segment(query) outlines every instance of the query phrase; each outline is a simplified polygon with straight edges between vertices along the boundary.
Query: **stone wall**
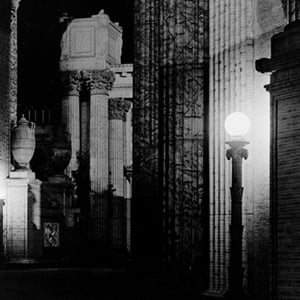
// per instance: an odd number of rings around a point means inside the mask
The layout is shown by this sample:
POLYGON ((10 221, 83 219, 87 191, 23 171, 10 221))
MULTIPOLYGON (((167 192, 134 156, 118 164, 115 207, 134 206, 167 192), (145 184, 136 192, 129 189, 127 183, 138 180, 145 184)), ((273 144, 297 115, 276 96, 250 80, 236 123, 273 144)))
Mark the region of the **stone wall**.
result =
POLYGON ((210 161, 210 291, 216 293, 224 291, 228 288, 229 240, 230 208, 230 164, 225 158, 225 140, 229 138, 225 135, 224 120, 229 113, 237 110, 245 112, 251 118, 252 128, 246 139, 250 141, 249 150, 249 159, 244 162, 244 196, 243 200, 244 244, 243 258, 245 269, 245 286, 249 293, 255 295, 257 299, 267 299, 269 292, 270 239, 269 204, 269 119, 270 109, 269 96, 264 90, 264 85, 269 81, 269 77, 255 72, 255 59, 264 56, 270 56, 270 39, 273 34, 281 30, 285 23, 285 17, 281 1, 264 1, 260 0, 244 1, 215 0, 210 2, 210 107, 209 111, 210 125, 210 141, 209 145, 210 161))

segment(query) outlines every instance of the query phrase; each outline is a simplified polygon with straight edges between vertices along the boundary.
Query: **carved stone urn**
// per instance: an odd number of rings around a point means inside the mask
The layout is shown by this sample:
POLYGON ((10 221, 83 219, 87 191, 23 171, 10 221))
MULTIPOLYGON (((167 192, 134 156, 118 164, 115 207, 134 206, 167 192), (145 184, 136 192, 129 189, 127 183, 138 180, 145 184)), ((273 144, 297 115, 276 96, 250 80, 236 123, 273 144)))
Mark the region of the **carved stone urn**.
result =
POLYGON ((12 153, 15 160, 18 164, 20 169, 28 169, 29 163, 33 156, 35 149, 35 123, 27 121, 23 114, 21 118, 18 122, 16 126, 12 129, 12 153))
POLYGON ((65 169, 68 165, 71 158, 71 144, 70 140, 67 135, 64 131, 62 127, 60 126, 57 130, 53 140, 52 145, 50 151, 50 167, 52 175, 59 176, 63 175, 65 169))

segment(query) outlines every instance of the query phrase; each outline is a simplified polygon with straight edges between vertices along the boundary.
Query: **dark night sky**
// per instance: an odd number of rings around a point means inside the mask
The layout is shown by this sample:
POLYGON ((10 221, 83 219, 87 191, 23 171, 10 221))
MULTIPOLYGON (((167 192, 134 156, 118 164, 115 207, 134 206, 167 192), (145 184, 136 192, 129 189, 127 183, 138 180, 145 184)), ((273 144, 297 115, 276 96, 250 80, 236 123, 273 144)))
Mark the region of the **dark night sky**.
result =
POLYGON ((20 5, 18 19, 18 61, 19 65, 18 70, 19 89, 18 94, 19 103, 23 103, 44 106, 57 106, 61 97, 59 89, 59 70, 60 42, 63 28, 58 21, 63 12, 67 12, 70 16, 77 17, 87 17, 97 13, 103 8, 113 22, 119 22, 123 29, 123 46, 122 63, 133 63, 133 0, 108 0, 104 1, 94 0, 23 0, 20 5))

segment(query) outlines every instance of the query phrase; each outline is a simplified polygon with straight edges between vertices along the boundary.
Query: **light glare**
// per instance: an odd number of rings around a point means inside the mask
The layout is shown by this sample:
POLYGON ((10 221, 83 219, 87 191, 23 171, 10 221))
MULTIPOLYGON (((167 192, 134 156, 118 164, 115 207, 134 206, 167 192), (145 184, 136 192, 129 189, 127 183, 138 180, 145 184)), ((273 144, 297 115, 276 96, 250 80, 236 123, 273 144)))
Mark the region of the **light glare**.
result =
POLYGON ((241 112, 234 112, 227 116, 227 117, 225 121, 225 129, 227 133, 233 137, 239 137, 243 136, 248 133, 248 132, 250 128, 250 121, 247 115, 241 112))

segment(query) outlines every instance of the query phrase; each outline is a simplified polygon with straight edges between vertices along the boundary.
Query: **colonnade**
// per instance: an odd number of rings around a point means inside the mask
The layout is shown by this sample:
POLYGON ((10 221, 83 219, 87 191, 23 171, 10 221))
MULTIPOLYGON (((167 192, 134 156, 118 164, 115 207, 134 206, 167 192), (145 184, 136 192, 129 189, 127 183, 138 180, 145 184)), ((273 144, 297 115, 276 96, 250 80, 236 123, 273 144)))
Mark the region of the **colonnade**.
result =
POLYGON ((89 164, 89 180, 90 184, 89 203, 89 216, 91 221, 90 234, 91 238, 117 248, 126 243, 126 236, 120 233, 125 224, 121 224, 123 219, 119 214, 125 214, 121 207, 126 207, 124 200, 124 149, 126 141, 123 128, 127 113, 130 107, 130 101, 123 98, 109 98, 109 92, 112 88, 115 78, 114 73, 108 69, 101 70, 69 71, 62 72, 63 84, 65 91, 62 103, 62 123, 71 140, 72 152, 71 159, 66 171, 68 175, 72 177, 72 172, 76 172, 83 160, 89 164))

